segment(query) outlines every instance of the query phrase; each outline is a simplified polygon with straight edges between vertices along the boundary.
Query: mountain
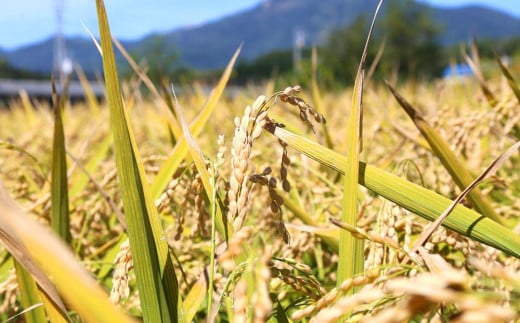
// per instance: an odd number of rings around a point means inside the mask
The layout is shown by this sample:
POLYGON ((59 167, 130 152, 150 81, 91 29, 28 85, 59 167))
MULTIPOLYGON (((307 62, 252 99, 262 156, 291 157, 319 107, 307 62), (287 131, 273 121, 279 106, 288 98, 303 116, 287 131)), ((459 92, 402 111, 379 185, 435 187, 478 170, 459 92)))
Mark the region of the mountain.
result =
POLYGON ((434 20, 439 23, 444 27, 444 32, 441 39, 442 43, 448 45, 471 39, 474 35, 479 39, 501 39, 520 36, 520 18, 514 17, 510 14, 483 6, 472 5, 453 9, 441 8, 434 9, 433 16, 434 20))
MULTIPOLYGON (((14 50, 6 52, 5 55, 8 61, 12 66, 23 69, 43 73, 50 73, 53 68, 53 62, 54 38, 51 37, 40 42, 36 43, 14 50)), ((82 69, 89 72, 101 71, 101 67, 102 61, 99 53, 91 40, 87 38, 74 37, 76 38, 66 38, 67 53, 73 60, 81 65, 82 69)))
MULTIPOLYGON (((249 60, 274 50, 291 48, 296 31, 304 31, 307 45, 323 43, 331 30, 352 23, 356 17, 362 14, 372 16, 376 5, 376 1, 356 0, 266 0, 252 8, 197 27, 179 29, 161 35, 168 45, 176 48, 179 52, 183 63, 190 67, 205 69, 221 68, 226 64, 237 47, 243 43, 241 59, 249 60)), ((520 19, 503 12, 480 6, 471 5, 457 8, 446 8, 430 7, 434 20, 440 23, 445 29, 440 41, 446 45, 467 41, 474 35, 479 39, 490 38, 506 38, 520 35, 520 19)), ((12 66, 48 73, 52 67, 52 59, 53 39, 48 40, 5 53, 12 66)), ((91 73, 102 70, 100 57, 90 39, 75 38, 67 40, 68 52, 86 71, 91 73)), ((140 40, 122 43, 131 52, 140 52, 150 44, 152 38, 158 35, 151 35, 140 40)), ((424 3, 416 6, 427 7, 424 3)))
POLYGON ((324 41, 328 32, 332 29, 352 22, 359 14, 374 11, 373 3, 365 0, 328 0, 324 1, 306 0, 267 0, 251 9, 205 25, 200 27, 175 31, 167 35, 167 39, 175 43, 180 50, 183 58, 188 65, 205 68, 213 68, 222 66, 228 61, 234 50, 243 42, 243 49, 241 53, 241 59, 251 59, 276 49, 292 48, 294 35, 297 30, 305 31, 308 44, 318 44, 324 41), (208 53, 211 53, 212 58, 208 60, 208 53))

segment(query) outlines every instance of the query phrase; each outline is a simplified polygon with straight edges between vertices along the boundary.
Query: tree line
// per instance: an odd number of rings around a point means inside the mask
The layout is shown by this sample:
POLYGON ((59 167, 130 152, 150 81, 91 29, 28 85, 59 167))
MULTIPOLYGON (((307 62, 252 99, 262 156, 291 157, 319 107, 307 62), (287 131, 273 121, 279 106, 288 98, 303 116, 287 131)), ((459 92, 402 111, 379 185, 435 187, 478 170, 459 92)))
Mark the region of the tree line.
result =
MULTIPOLYGON (((450 64, 450 57, 460 57, 460 45, 445 48, 441 45, 439 39, 444 27, 434 22, 431 11, 425 6, 415 6, 413 0, 390 1, 384 14, 378 18, 374 35, 368 50, 368 63, 378 62, 372 79, 382 79, 396 76, 402 79, 432 79, 440 76, 444 68, 450 64)), ((318 57, 317 76, 321 85, 331 88, 352 84, 362 53, 369 27, 371 17, 361 15, 351 25, 332 31, 325 42, 317 48, 318 57)), ((235 67, 232 82, 239 85, 275 78, 281 82, 297 82, 304 86, 311 78, 311 47, 302 50, 302 59, 297 70, 294 65, 292 49, 274 51, 250 61, 240 60, 235 67)), ((203 82, 216 80, 222 71, 201 71, 184 66, 173 44, 165 40, 164 36, 158 35, 149 40, 148 44, 131 55, 142 65, 151 79, 156 82, 167 80, 186 84, 198 80, 203 82)), ((520 57, 520 38, 502 40, 478 40, 479 50, 482 57, 494 57, 495 52, 512 54, 520 57)), ((5 61, 0 60, 0 77, 19 78, 42 78, 42 75, 13 68, 5 61)), ((121 65, 122 77, 135 77, 135 72, 125 63, 121 65)))
MULTIPOLYGON (((460 57, 461 48, 460 44, 445 48, 439 41, 444 28, 433 20, 432 11, 423 6, 413 6, 414 0, 390 1, 385 13, 377 22, 374 35, 368 48, 367 59, 368 65, 377 60, 377 66, 372 77, 380 80, 394 76, 403 79, 415 79, 430 80, 441 76, 444 69, 451 63, 450 58, 460 57)), ((351 25, 332 31, 323 45, 317 48, 318 56, 317 76, 321 85, 331 88, 353 84, 368 32, 371 17, 361 15, 351 25)), ((303 51, 303 60, 299 71, 294 69, 291 50, 280 51, 262 56, 252 62, 241 62, 237 67, 237 81, 263 79, 268 78, 275 74, 283 78, 294 80, 303 85, 311 79, 310 49, 303 51)), ((520 38, 498 40, 478 40, 478 47, 481 57, 494 59, 495 53, 507 53, 520 57, 520 38)))

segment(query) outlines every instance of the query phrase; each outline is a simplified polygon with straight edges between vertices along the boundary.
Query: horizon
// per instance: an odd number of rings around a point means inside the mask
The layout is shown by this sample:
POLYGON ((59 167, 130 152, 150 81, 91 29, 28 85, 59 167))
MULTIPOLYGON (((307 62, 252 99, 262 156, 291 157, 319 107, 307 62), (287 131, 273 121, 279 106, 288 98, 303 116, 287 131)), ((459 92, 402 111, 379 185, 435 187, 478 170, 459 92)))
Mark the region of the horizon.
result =
MULTIPOLYGON (((260 4, 264 0, 244 0, 239 3, 234 3, 225 1, 221 3, 210 0, 196 0, 180 6, 177 1, 156 0, 148 3, 146 7, 142 8, 136 5, 132 5, 132 1, 114 0, 106 4, 108 14, 111 21, 111 29, 114 36, 123 41, 136 41, 155 33, 163 33, 181 29, 199 26, 252 8, 260 4), (154 17, 153 21, 138 23, 133 22, 150 16, 154 17)), ((66 0, 40 0, 36 6, 28 6, 23 4, 32 0, 20 0, 16 2, 8 2, 5 12, 10 12, 9 18, 0 20, 0 27, 4 30, 13 30, 11 23, 18 22, 22 20, 31 21, 12 32, 0 35, 0 50, 11 51, 42 42, 55 37, 57 29, 57 21, 55 7, 57 3, 63 3, 62 12, 62 31, 64 36, 68 38, 80 37, 85 38, 89 37, 86 27, 97 37, 97 20, 94 1, 86 0, 75 0, 74 7, 66 0), (35 25, 42 28, 34 28, 35 25)), ((435 7, 448 8, 455 8, 468 5, 480 5, 504 12, 520 20, 520 4, 515 0, 494 2, 483 0, 422 0, 418 1, 435 7)))

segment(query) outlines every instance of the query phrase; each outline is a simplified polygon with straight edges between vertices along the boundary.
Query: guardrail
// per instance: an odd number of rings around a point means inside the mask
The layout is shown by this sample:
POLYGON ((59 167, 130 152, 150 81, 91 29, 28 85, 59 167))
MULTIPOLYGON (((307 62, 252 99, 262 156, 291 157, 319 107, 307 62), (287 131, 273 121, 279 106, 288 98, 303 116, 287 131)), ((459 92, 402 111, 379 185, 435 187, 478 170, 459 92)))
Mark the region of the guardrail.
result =
MULTIPOLYGON (((30 98, 50 100, 52 97, 52 88, 51 81, 43 80, 24 80, 0 79, 0 99, 4 100, 19 97, 21 92, 26 92, 30 98)), ((68 95, 71 100, 85 100, 85 92, 79 81, 71 81, 69 85, 68 95)), ((104 97, 105 93, 104 85, 98 82, 89 83, 93 93, 98 99, 102 99, 104 97)), ((58 94, 61 93, 61 88, 56 84, 58 94)))

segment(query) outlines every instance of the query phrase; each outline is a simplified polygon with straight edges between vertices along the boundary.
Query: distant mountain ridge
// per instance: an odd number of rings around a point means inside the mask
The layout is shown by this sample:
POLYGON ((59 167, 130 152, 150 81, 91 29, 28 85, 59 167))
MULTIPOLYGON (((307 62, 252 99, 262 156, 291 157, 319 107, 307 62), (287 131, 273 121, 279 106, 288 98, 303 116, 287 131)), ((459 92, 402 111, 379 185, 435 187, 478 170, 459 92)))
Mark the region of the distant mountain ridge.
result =
POLYGON ((492 9, 488 7, 477 5, 472 5, 452 9, 440 8, 435 9, 433 15, 434 20, 444 26, 445 32, 441 38, 442 44, 451 44, 470 39, 475 35, 479 39, 491 38, 494 39, 500 39, 520 36, 520 18, 516 17, 504 12, 492 9))
MULTIPOLYGON (((261 55, 274 50, 292 48, 294 34, 298 29, 305 32, 307 45, 323 43, 331 30, 351 23, 361 14, 372 15, 377 1, 357 0, 266 0, 255 7, 197 27, 178 29, 161 35, 178 50, 185 65, 201 69, 221 68, 226 64, 237 47, 243 43, 241 59, 253 59, 261 55)), ((444 33, 441 37, 442 44, 452 44, 468 40, 475 34, 478 39, 491 38, 506 38, 520 35, 520 19, 506 13, 482 6, 471 5, 457 8, 445 8, 431 7, 434 19, 444 26, 444 33)), ((52 68, 53 38, 12 51, 0 52, 13 66, 40 72, 49 72, 52 68)), ((101 70, 101 59, 91 40, 87 38, 67 38, 68 51, 74 61, 78 62, 86 72, 93 73, 101 70)), ((140 50, 154 35, 150 35, 140 40, 123 42, 126 49, 131 52, 140 50)), ((418 2, 417 6, 427 6, 418 2)))

